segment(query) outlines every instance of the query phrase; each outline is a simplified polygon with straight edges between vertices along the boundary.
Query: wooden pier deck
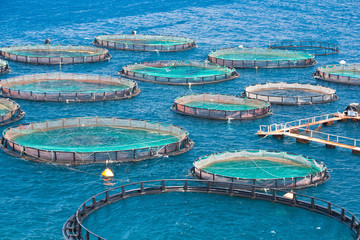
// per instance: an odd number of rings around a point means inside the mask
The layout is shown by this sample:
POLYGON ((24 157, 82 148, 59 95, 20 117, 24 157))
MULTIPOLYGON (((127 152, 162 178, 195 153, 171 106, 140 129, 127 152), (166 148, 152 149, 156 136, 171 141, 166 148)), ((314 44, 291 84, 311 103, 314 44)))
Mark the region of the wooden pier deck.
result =
POLYGON ((315 117, 297 120, 281 124, 261 125, 259 130, 256 134, 260 136, 273 136, 276 138, 281 139, 285 136, 296 138, 296 142, 307 144, 311 142, 315 142, 323 144, 328 148, 334 148, 338 147, 352 150, 352 153, 355 154, 360 155, 360 139, 355 139, 337 135, 329 134, 314 130, 309 129, 310 126, 322 125, 326 125, 330 126, 336 121, 341 122, 345 122, 349 119, 353 121, 360 121, 360 116, 354 117, 348 116, 341 113, 334 113, 315 117), (300 133, 300 130, 303 130, 303 134, 300 133))

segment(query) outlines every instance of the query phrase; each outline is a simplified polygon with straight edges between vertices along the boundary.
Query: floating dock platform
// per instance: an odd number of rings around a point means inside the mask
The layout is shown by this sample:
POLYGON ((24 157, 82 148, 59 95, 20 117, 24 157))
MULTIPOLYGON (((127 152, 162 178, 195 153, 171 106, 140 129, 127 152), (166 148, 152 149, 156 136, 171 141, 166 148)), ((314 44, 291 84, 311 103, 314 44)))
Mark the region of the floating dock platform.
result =
POLYGON ((342 113, 332 113, 334 114, 329 114, 302 119, 280 124, 262 125, 260 126, 260 130, 255 134, 262 137, 267 136, 273 136, 278 139, 282 139, 286 136, 296 138, 296 142, 308 144, 310 141, 324 144, 328 148, 334 148, 339 147, 348 149, 352 150, 352 153, 355 154, 360 155, 360 139, 351 138, 325 133, 319 131, 308 129, 312 126, 320 125, 328 126, 332 125, 336 122, 346 122, 347 120, 356 121, 360 121, 360 116, 349 116, 342 113))

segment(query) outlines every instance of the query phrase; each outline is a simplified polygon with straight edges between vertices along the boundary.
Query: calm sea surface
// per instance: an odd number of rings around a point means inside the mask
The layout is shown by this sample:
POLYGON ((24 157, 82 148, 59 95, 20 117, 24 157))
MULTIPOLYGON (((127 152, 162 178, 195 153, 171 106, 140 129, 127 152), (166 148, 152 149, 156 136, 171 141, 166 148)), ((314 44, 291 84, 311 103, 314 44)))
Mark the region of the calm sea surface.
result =
MULTIPOLYGON (((282 141, 270 137, 262 139, 254 135, 261 124, 269 124, 340 111, 352 102, 360 102, 360 86, 349 86, 315 80, 311 76, 317 66, 336 63, 343 59, 350 63, 360 62, 360 1, 354 1, 246 1, 163 1, 159 0, 147 1, 84 1, 36 1, 2 0, 0 10, 0 46, 11 46, 42 43, 47 38, 51 38, 53 44, 91 45, 94 37, 101 34, 128 33, 135 29, 139 33, 168 34, 194 37, 199 48, 177 53, 133 52, 110 50, 113 57, 111 61, 91 64, 65 65, 60 68, 64 72, 103 74, 115 76, 123 65, 152 60, 204 60, 209 52, 221 48, 243 45, 247 47, 266 47, 268 43, 280 40, 308 40, 325 41, 338 44, 341 54, 317 57, 318 65, 302 69, 256 69, 239 70, 240 78, 217 84, 191 87, 162 85, 140 82, 141 94, 129 100, 89 103, 55 103, 18 101, 27 115, 20 123, 42 120, 82 116, 101 116, 143 119, 169 123, 186 128, 197 145, 190 152, 174 157, 154 159, 136 163, 125 163, 111 165, 117 179, 114 186, 135 181, 166 178, 187 178, 194 159, 200 156, 221 151, 241 149, 263 149, 287 151, 312 157, 326 163, 331 172, 332 177, 326 184, 302 190, 298 192, 329 200, 360 216, 359 192, 360 186, 360 157, 345 149, 327 149, 322 145, 315 144, 305 145, 295 143, 294 139, 286 138, 282 141), (173 113, 170 108, 176 96, 193 93, 208 93, 241 94, 246 85, 271 81, 322 84, 336 89, 341 100, 327 104, 300 106, 273 106, 274 116, 250 121, 225 122, 187 117, 173 113)), ((91 229, 111 239, 315 239, 350 239, 354 237, 345 226, 335 221, 309 212, 274 204, 221 196, 194 194, 165 194, 131 199, 105 208, 91 216, 85 223, 91 229)), ((103 165, 76 166, 77 171, 64 167, 25 161, 0 152, 0 239, 62 239, 61 227, 84 200, 108 187, 98 175, 105 169, 103 165)), ((59 66, 40 66, 9 62, 14 72, 7 75, 0 75, 1 79, 20 75, 60 71, 59 66)), ((327 132, 360 138, 359 123, 342 123, 323 129, 327 132)))

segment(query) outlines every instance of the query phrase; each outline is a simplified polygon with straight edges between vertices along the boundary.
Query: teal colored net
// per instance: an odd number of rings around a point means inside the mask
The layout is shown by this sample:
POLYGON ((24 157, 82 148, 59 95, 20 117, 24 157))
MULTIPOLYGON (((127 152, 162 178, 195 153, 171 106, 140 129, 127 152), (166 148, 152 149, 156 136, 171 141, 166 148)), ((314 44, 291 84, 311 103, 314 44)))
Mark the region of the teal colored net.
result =
POLYGON ((168 133, 139 129, 132 129, 116 127, 99 126, 73 127, 40 131, 39 130, 33 131, 29 130, 13 138, 14 141, 21 145, 44 150, 57 151, 91 152, 113 151, 137 149, 142 148, 153 147, 173 143, 179 140, 179 138, 168 133))
POLYGON ((196 78, 209 77, 224 74, 230 75, 235 70, 224 67, 218 65, 199 63, 197 64, 193 62, 192 63, 180 62, 166 62, 168 63, 158 64, 158 66, 151 64, 135 64, 130 67, 128 66, 129 70, 133 72, 147 75, 168 78, 196 78))
POLYGON ((73 57, 71 58, 78 57, 94 56, 98 55, 107 54, 109 50, 94 47, 76 46, 46 45, 35 45, 23 46, 13 47, 1 48, 0 50, 5 53, 10 54, 21 56, 34 57, 60 58, 62 57, 64 58, 73 57))
POLYGON ((188 103, 187 102, 186 106, 199 108, 208 109, 218 110, 235 111, 247 110, 256 109, 259 107, 257 106, 252 106, 251 104, 247 105, 243 104, 221 103, 209 101, 193 101, 188 103))
POLYGON ((260 48, 231 48, 229 49, 218 50, 209 54, 210 57, 214 57, 219 59, 239 61, 296 61, 309 59, 314 57, 313 56, 304 52, 298 51, 291 51, 274 49, 260 48))
POLYGON ((144 45, 169 46, 185 44, 192 43, 195 41, 193 40, 188 38, 172 36, 153 35, 149 35, 135 34, 137 35, 130 34, 132 35, 126 34, 120 34, 118 35, 103 35, 96 37, 97 41, 106 41, 119 43, 127 45, 134 45, 132 44, 140 45, 144 45))
POLYGON ((242 151, 228 152, 209 155, 201 158, 194 162, 195 167, 209 173, 233 178, 252 179, 279 179, 301 177, 305 177, 314 174, 319 173, 325 169, 326 169, 325 165, 317 162, 313 159, 306 158, 300 155, 294 155, 283 152, 272 152, 263 150, 255 151, 247 151, 242 151))
POLYGON ((97 92, 112 91, 123 90, 129 88, 129 86, 121 84, 116 85, 114 84, 109 84, 97 83, 77 81, 73 80, 68 80, 64 79, 62 80, 55 80, 41 81, 33 83, 13 85, 11 87, 14 89, 22 91, 26 91, 49 92, 97 92))
POLYGON ((196 94, 192 95, 188 95, 180 97, 175 100, 175 103, 190 107, 206 109, 211 110, 238 111, 249 110, 263 108, 269 106, 267 102, 256 100, 227 95, 213 94, 196 94))
POLYGON ((355 78, 360 78, 360 66, 357 64, 348 64, 340 65, 342 64, 338 64, 336 65, 329 65, 323 66, 318 68, 318 70, 325 73, 330 74, 348 77, 355 78))

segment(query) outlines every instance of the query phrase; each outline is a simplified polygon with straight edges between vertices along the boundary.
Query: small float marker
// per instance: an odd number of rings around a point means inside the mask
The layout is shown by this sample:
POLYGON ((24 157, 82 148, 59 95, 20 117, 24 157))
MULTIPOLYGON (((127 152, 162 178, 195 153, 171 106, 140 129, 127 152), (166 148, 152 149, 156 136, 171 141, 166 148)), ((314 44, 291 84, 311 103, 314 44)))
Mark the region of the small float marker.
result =
POLYGON ((291 192, 289 192, 285 194, 284 197, 289 199, 293 199, 294 198, 294 194, 291 192))
POLYGON ((104 177, 108 177, 106 178, 114 177, 114 175, 112 171, 110 170, 112 169, 107 168, 100 174, 104 177))

